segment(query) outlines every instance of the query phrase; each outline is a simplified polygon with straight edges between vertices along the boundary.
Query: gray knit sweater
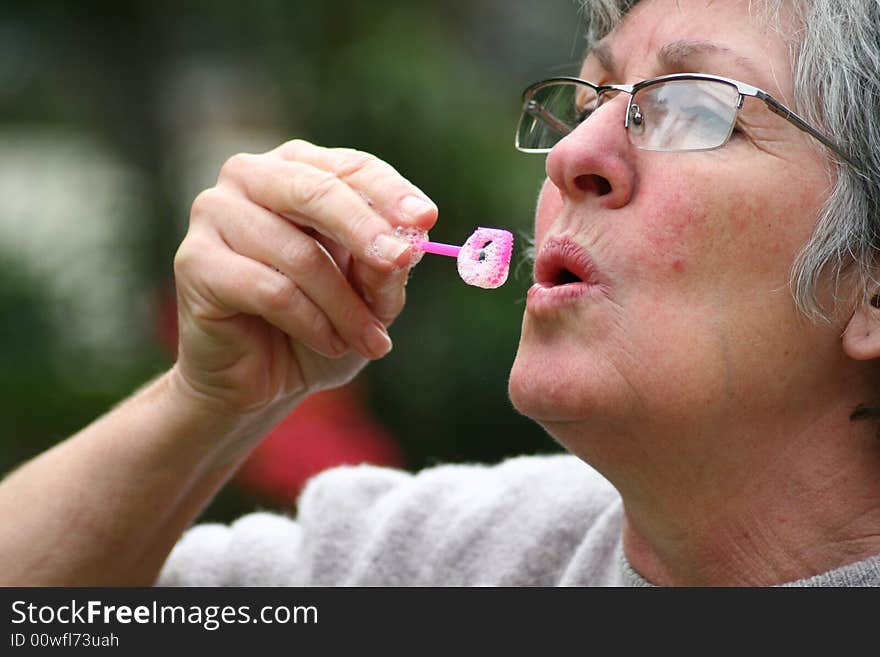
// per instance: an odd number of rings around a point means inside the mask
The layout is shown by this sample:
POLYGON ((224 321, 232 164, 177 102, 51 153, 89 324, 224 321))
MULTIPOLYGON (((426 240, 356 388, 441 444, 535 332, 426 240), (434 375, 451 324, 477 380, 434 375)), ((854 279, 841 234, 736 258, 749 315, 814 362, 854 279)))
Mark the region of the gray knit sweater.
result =
MULTIPOLYGON (((626 562, 621 546, 622 506, 618 493, 605 479, 573 455, 516 457, 495 466, 451 465, 431 468, 414 475, 395 470, 366 466, 336 468, 313 478, 300 497, 297 518, 271 513, 252 513, 229 525, 199 524, 185 533, 168 558, 157 584, 166 586, 651 586, 626 562)), ((788 585, 795 586, 880 586, 880 560, 879 556, 788 585)))

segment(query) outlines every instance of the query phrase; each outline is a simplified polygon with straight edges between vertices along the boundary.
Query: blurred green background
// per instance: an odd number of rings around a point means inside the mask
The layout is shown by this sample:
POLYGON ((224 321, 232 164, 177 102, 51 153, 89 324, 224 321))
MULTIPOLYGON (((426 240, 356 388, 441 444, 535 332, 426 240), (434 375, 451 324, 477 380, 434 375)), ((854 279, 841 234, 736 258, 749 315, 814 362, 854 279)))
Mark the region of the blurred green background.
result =
MULTIPOLYGON (((450 259, 427 256, 414 272, 408 288, 409 305, 392 330, 395 350, 359 377, 371 413, 397 440, 409 470, 449 461, 495 462, 513 454, 555 452, 559 447, 532 422, 517 415, 507 399, 506 380, 515 352, 531 268, 524 255, 544 158, 519 154, 511 147, 522 88, 543 76, 573 73, 582 50, 576 0, 365 1, 137 2, 93 3, 5 0, 0 8, 0 470, 7 471, 83 426, 169 366, 174 358, 161 336, 167 337, 173 254, 186 229, 189 205, 199 191, 212 185, 222 162, 237 151, 260 152, 293 137, 369 151, 389 162, 437 202, 441 218, 431 238, 460 244, 477 225, 507 227, 517 235, 511 279, 500 291, 485 291, 462 284, 450 259)), ((202 517, 224 521, 267 502, 230 484, 202 517)))

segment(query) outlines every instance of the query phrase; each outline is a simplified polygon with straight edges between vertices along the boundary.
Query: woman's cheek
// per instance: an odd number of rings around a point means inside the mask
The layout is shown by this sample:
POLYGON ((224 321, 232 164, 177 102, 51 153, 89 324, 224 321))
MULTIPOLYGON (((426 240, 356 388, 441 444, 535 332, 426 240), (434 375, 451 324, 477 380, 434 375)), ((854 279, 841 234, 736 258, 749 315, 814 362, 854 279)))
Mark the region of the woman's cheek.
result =
POLYGON ((559 191, 548 178, 544 182, 541 189, 538 200, 536 214, 535 236, 536 244, 540 242, 562 210, 563 202, 559 191))
POLYGON ((639 196, 629 209, 627 227, 633 248, 637 249, 641 267, 647 267, 656 274, 679 280, 693 276, 717 281, 733 268, 748 266, 748 261, 761 257, 766 247, 766 230, 756 237, 755 216, 759 210, 745 187, 755 189, 757 181, 749 186, 744 179, 741 186, 726 187, 723 194, 716 183, 697 167, 675 171, 660 167, 644 177, 639 196))
POLYGON ((637 206, 629 208, 626 218, 620 216, 616 226, 611 226, 618 249, 622 249, 627 257, 622 260, 635 270, 630 273, 641 279, 646 277, 658 284, 671 278, 679 279, 684 275, 696 273, 710 260, 716 237, 711 229, 711 219, 705 206, 692 196, 686 199, 683 194, 667 189, 664 195, 659 194, 651 198, 643 197, 637 206))

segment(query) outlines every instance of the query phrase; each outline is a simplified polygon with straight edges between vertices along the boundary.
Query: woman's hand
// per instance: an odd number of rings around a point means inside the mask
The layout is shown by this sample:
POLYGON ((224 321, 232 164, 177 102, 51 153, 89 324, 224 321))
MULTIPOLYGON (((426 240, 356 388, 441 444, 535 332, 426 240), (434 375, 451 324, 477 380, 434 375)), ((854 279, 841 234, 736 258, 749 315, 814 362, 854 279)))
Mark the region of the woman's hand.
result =
POLYGON ((175 258, 180 335, 178 360, 173 369, 73 436, 18 468, 0 483, 0 515, 11 529, 0 536, 0 561, 17 565, 0 574, 3 584, 69 586, 151 584, 179 536, 238 467, 252 445, 306 393, 349 381, 369 359, 381 357, 391 348, 385 328, 403 308, 410 245, 390 237, 398 224, 428 230, 436 220, 437 208, 388 165, 371 156, 351 150, 325 149, 297 140, 263 155, 235 155, 223 168, 216 186, 199 195, 193 206, 189 230, 175 258))
POLYGON ((383 161, 365 153, 347 149, 325 149, 297 139, 262 155, 237 154, 224 164, 216 186, 198 195, 192 207, 189 230, 175 257, 180 339, 177 365, 172 373, 178 386, 222 415, 239 416, 292 406, 307 393, 347 383, 368 361, 385 355, 392 347, 386 329, 403 308, 411 253, 406 243, 392 236, 396 225, 430 230, 437 218, 437 209, 424 194, 383 161))

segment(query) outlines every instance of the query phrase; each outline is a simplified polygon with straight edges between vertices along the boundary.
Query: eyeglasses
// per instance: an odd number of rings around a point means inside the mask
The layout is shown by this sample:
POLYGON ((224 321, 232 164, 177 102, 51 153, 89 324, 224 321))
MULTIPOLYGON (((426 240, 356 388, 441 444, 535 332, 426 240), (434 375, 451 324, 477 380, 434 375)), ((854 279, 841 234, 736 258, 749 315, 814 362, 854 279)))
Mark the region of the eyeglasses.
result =
POLYGON ((640 150, 671 152, 705 151, 719 148, 727 143, 734 129, 737 112, 742 106, 744 97, 749 96, 762 100, 768 108, 818 140, 855 168, 861 168, 839 146, 771 96, 758 88, 730 79, 706 74, 686 73, 661 76, 630 85, 597 85, 582 79, 570 77, 551 78, 532 85, 523 92, 524 104, 516 135, 515 145, 518 150, 529 153, 547 153, 558 142, 585 121, 611 94, 626 93, 630 95, 624 122, 630 142, 640 150))

